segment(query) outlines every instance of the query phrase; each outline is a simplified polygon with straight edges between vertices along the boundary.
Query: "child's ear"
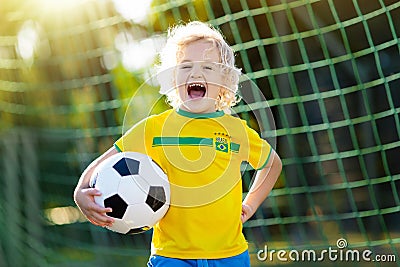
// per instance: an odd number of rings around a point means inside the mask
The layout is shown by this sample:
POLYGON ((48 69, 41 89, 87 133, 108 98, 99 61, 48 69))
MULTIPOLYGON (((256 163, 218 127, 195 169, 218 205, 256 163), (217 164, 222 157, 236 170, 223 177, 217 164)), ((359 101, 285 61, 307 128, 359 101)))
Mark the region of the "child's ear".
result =
POLYGON ((216 105, 217 109, 220 109, 223 104, 224 99, 224 95, 226 91, 226 89, 222 87, 219 88, 219 93, 217 98, 216 101, 216 105))
POLYGON ((219 97, 222 98, 226 93, 228 91, 225 87, 221 86, 219 92, 219 97))

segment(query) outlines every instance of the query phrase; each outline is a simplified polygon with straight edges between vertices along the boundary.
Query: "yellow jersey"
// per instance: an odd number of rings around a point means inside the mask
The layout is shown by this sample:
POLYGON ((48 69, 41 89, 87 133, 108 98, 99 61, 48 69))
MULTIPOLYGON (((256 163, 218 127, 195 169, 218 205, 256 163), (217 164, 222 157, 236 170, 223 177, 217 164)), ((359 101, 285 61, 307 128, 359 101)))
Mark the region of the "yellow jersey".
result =
POLYGON ((204 114, 197 114, 178 109, 170 109, 158 115, 153 115, 141 121, 125 133, 114 145, 120 151, 134 151, 149 155, 167 174, 171 187, 171 200, 170 207, 167 213, 154 227, 153 232, 151 253, 167 257, 187 259, 214 259, 235 256, 245 251, 249 247, 242 233, 241 213, 242 201, 241 162, 247 161, 254 169, 261 169, 266 165, 271 154, 271 146, 264 140, 260 138, 257 132, 247 126, 245 121, 220 111, 204 114))

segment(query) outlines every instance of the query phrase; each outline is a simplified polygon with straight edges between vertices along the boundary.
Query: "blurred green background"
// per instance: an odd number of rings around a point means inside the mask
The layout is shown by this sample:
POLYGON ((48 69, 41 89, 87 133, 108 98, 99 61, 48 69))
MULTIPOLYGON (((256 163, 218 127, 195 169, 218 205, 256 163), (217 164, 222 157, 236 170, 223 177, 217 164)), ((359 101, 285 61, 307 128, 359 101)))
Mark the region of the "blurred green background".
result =
MULTIPOLYGON (((0 212, 0 266, 145 266, 149 253, 151 232, 133 236, 122 236, 87 223, 74 204, 72 194, 81 172, 97 156, 106 150, 124 132, 124 114, 129 106, 131 121, 138 121, 150 112, 158 113, 169 107, 158 96, 158 86, 147 79, 153 75, 158 53, 164 44, 167 29, 177 23, 198 20, 210 23, 220 29, 236 52, 237 64, 262 92, 266 100, 254 96, 254 103, 242 102, 234 110, 254 127, 258 127, 254 114, 272 110, 277 131, 258 129, 262 135, 276 141, 276 148, 283 161, 284 168, 278 183, 269 198, 245 226, 244 231, 250 245, 252 266, 279 265, 313 265, 309 262, 303 263, 258 260, 255 254, 267 244, 269 249, 296 250, 337 248, 336 240, 346 238, 349 249, 370 250, 375 254, 393 255, 398 262, 317 262, 314 266, 400 266, 399 250, 400 246, 400 119, 400 2, 392 0, 222 0, 216 1, 190 0, 137 0, 0 0, 0 212), (139 95, 130 103, 131 96, 139 91, 139 95)), ((243 174, 244 192, 248 189, 253 173, 250 169, 243 174)))

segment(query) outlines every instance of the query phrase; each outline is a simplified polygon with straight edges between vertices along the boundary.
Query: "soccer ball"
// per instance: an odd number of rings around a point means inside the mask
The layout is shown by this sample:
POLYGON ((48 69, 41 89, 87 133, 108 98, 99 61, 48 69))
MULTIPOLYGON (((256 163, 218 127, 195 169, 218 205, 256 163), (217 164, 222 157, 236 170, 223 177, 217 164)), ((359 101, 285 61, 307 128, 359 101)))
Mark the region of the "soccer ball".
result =
POLYGON ((107 229, 124 234, 137 234, 151 229, 166 213, 169 207, 170 197, 170 188, 167 176, 157 164, 148 156, 140 153, 132 152, 122 152, 112 156, 99 164, 92 175, 89 183, 90 187, 99 189, 102 195, 95 197, 95 202, 103 207, 111 207, 113 211, 106 214, 114 218, 114 224, 107 229))

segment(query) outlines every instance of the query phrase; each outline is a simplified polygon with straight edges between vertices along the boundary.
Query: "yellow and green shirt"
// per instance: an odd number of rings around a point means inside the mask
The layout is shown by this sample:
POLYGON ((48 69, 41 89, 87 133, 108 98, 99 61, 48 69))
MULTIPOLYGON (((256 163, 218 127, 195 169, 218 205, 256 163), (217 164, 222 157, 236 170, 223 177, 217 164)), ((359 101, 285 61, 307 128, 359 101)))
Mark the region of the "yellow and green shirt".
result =
POLYGON ((134 151, 149 155, 167 174, 171 187, 171 200, 170 207, 166 215, 154 228, 152 242, 152 254, 175 258, 192 259, 211 259, 235 256, 247 250, 247 243, 242 233, 241 213, 242 193, 241 173, 240 168, 242 162, 247 160, 254 169, 261 169, 267 164, 271 151, 270 145, 264 140, 242 120, 220 111, 204 114, 195 114, 180 110, 171 109, 160 114, 151 116, 135 125, 114 144, 119 151, 134 151))

